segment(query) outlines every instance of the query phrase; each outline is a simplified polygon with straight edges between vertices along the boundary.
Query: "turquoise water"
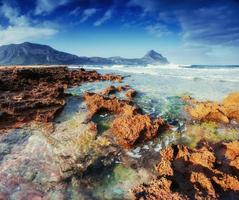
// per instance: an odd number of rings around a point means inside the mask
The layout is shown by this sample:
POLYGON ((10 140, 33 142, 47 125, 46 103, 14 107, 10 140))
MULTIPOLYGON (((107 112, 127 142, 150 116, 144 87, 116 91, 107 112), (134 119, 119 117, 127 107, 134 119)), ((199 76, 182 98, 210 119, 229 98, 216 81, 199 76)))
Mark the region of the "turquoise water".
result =
MULTIPOLYGON (((184 95, 189 95, 201 100, 213 100, 220 101, 231 92, 235 91, 239 91, 239 68, 218 67, 208 68, 189 68, 174 66, 153 66, 145 67, 103 66, 83 66, 87 69, 95 69, 101 73, 117 73, 126 77, 120 85, 128 84, 138 92, 138 97, 136 98, 136 102, 145 112, 154 116, 154 117, 158 116, 171 117, 176 118, 183 104, 180 97, 184 95)), ((69 91, 76 94, 80 94, 85 91, 99 91, 110 85, 119 85, 119 83, 101 82, 97 83, 88 83, 69 91)))

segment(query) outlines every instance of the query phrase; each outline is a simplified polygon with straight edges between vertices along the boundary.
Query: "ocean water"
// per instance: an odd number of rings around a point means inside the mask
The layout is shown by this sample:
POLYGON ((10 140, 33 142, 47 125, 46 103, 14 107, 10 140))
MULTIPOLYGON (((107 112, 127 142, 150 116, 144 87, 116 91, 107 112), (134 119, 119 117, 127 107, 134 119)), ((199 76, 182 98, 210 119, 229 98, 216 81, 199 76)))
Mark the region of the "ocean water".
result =
MULTIPOLYGON (((155 116, 170 115, 177 113, 178 110, 182 104, 180 97, 184 95, 189 95, 200 100, 211 100, 220 101, 231 92, 235 91, 239 91, 239 66, 204 66, 206 65, 195 66, 197 65, 189 66, 167 65, 169 66, 82 66, 85 68, 90 70, 94 69, 101 73, 113 73, 125 76, 124 82, 119 85, 129 84, 132 88, 136 89, 139 95, 136 101, 144 110, 147 113, 155 116)), ((98 91, 110 85, 118 85, 118 83, 100 82, 102 83, 88 83, 74 89, 71 92, 79 94, 85 91, 98 91)), ((75 66, 69 66, 74 68, 75 66)))
MULTIPOLYGON (((142 108, 145 113, 155 117, 161 117, 171 124, 171 129, 166 132, 161 134, 153 140, 136 145, 133 149, 126 150, 122 157, 111 170, 107 169, 106 175, 102 175, 102 172, 99 172, 102 176, 98 182, 94 182, 92 187, 88 192, 97 199, 133 199, 128 188, 132 188, 140 183, 147 182, 152 175, 152 167, 156 164, 160 150, 171 144, 183 144, 193 148, 203 139, 213 143, 221 141, 231 141, 239 139, 239 126, 231 128, 211 122, 197 123, 199 122, 187 122, 182 114, 185 103, 180 99, 184 95, 189 95, 201 100, 211 100, 220 101, 231 92, 235 91, 239 91, 239 67, 231 66, 183 66, 171 65, 169 66, 139 66, 135 67, 129 66, 82 66, 86 69, 90 70, 94 69, 103 74, 110 73, 120 74, 125 77, 122 83, 115 83, 109 82, 85 83, 78 87, 70 88, 68 92, 80 97, 84 91, 98 92, 111 85, 123 85, 128 84, 138 92, 134 101, 142 108)), ((101 130, 102 135, 110 126, 110 118, 105 113, 96 117, 93 121, 97 123, 101 130)), ((119 98, 125 98, 123 93, 117 94, 119 98)), ((76 66, 69 66, 75 69, 76 66)))

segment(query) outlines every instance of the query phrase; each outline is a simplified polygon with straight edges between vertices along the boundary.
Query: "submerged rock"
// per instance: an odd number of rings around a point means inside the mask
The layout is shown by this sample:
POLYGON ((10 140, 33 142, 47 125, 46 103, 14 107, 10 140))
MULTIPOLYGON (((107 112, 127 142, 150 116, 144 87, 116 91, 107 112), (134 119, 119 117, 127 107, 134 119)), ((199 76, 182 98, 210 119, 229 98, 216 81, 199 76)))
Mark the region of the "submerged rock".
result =
POLYGON ((47 136, 49 142, 52 146, 56 159, 60 168, 61 174, 64 179, 71 177, 74 175, 82 176, 85 173, 91 168, 99 168, 104 167, 113 163, 119 152, 119 149, 117 145, 115 145, 111 138, 106 136, 98 136, 97 131, 94 127, 94 123, 83 123, 86 119, 86 113, 82 112, 77 114, 73 117, 56 125, 54 132, 47 136))
POLYGON ((171 146, 161 151, 160 156, 160 161, 156 167, 156 170, 158 174, 158 178, 156 178, 147 184, 143 184, 133 190, 136 199, 177 199, 200 199, 206 199, 235 198, 238 196, 239 188, 239 179, 238 170, 239 164, 238 160, 239 152, 239 141, 235 141, 230 143, 222 143, 212 146, 202 143, 199 147, 192 149, 182 145, 171 146))
POLYGON ((208 101, 204 102, 200 102, 196 100, 189 97, 183 99, 190 104, 185 107, 186 112, 193 118, 193 119, 201 121, 213 121, 222 123, 226 123, 226 124, 233 120, 237 121, 238 124, 239 122, 239 93, 235 92, 228 95, 222 102, 222 103, 208 101))

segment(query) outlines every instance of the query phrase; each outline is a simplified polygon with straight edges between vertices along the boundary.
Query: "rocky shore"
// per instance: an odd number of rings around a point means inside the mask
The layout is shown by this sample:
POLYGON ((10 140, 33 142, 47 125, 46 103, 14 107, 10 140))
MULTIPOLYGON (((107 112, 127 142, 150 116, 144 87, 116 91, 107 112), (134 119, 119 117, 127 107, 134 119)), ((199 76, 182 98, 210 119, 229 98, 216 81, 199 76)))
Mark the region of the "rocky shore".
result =
POLYGON ((44 123, 51 122, 59 111, 65 106, 65 101, 66 95, 63 91, 68 88, 79 85, 85 82, 90 82, 107 80, 110 81, 121 81, 123 77, 110 75, 101 75, 94 71, 85 71, 84 69, 76 70, 70 70, 66 67, 2 67, 0 70, 0 130, 21 126, 23 124, 31 121, 46 122, 44 123))
POLYGON ((137 105, 136 100, 141 94, 125 83, 121 83, 124 77, 113 74, 100 74, 95 71, 87 71, 83 69, 70 69, 66 67, 49 66, 45 67, 8 67, 0 68, 0 199, 48 200, 55 199, 180 199, 237 199, 239 195, 239 93, 231 93, 221 102, 199 101, 191 97, 183 97, 181 121, 176 123, 172 123, 173 119, 166 119, 150 115, 137 105), (80 87, 82 84, 105 81, 111 83, 118 82, 118 86, 112 85, 98 92, 86 91, 78 95, 73 95, 66 91, 70 88, 80 87))

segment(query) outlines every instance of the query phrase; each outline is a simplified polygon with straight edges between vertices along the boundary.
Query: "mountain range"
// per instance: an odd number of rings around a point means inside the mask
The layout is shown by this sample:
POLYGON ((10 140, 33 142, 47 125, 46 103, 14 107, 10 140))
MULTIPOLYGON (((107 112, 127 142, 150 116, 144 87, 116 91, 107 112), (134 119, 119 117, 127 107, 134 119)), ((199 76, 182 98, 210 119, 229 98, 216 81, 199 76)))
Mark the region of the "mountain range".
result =
POLYGON ((20 44, 12 44, 0 46, 0 65, 42 65, 44 64, 49 65, 53 64, 74 65, 82 64, 89 65, 136 65, 159 64, 162 65, 170 63, 169 61, 159 53, 151 49, 144 57, 132 59, 120 57, 111 57, 107 58, 97 57, 86 57, 74 55, 56 50, 51 47, 46 45, 36 44, 28 42, 25 42, 20 44))

